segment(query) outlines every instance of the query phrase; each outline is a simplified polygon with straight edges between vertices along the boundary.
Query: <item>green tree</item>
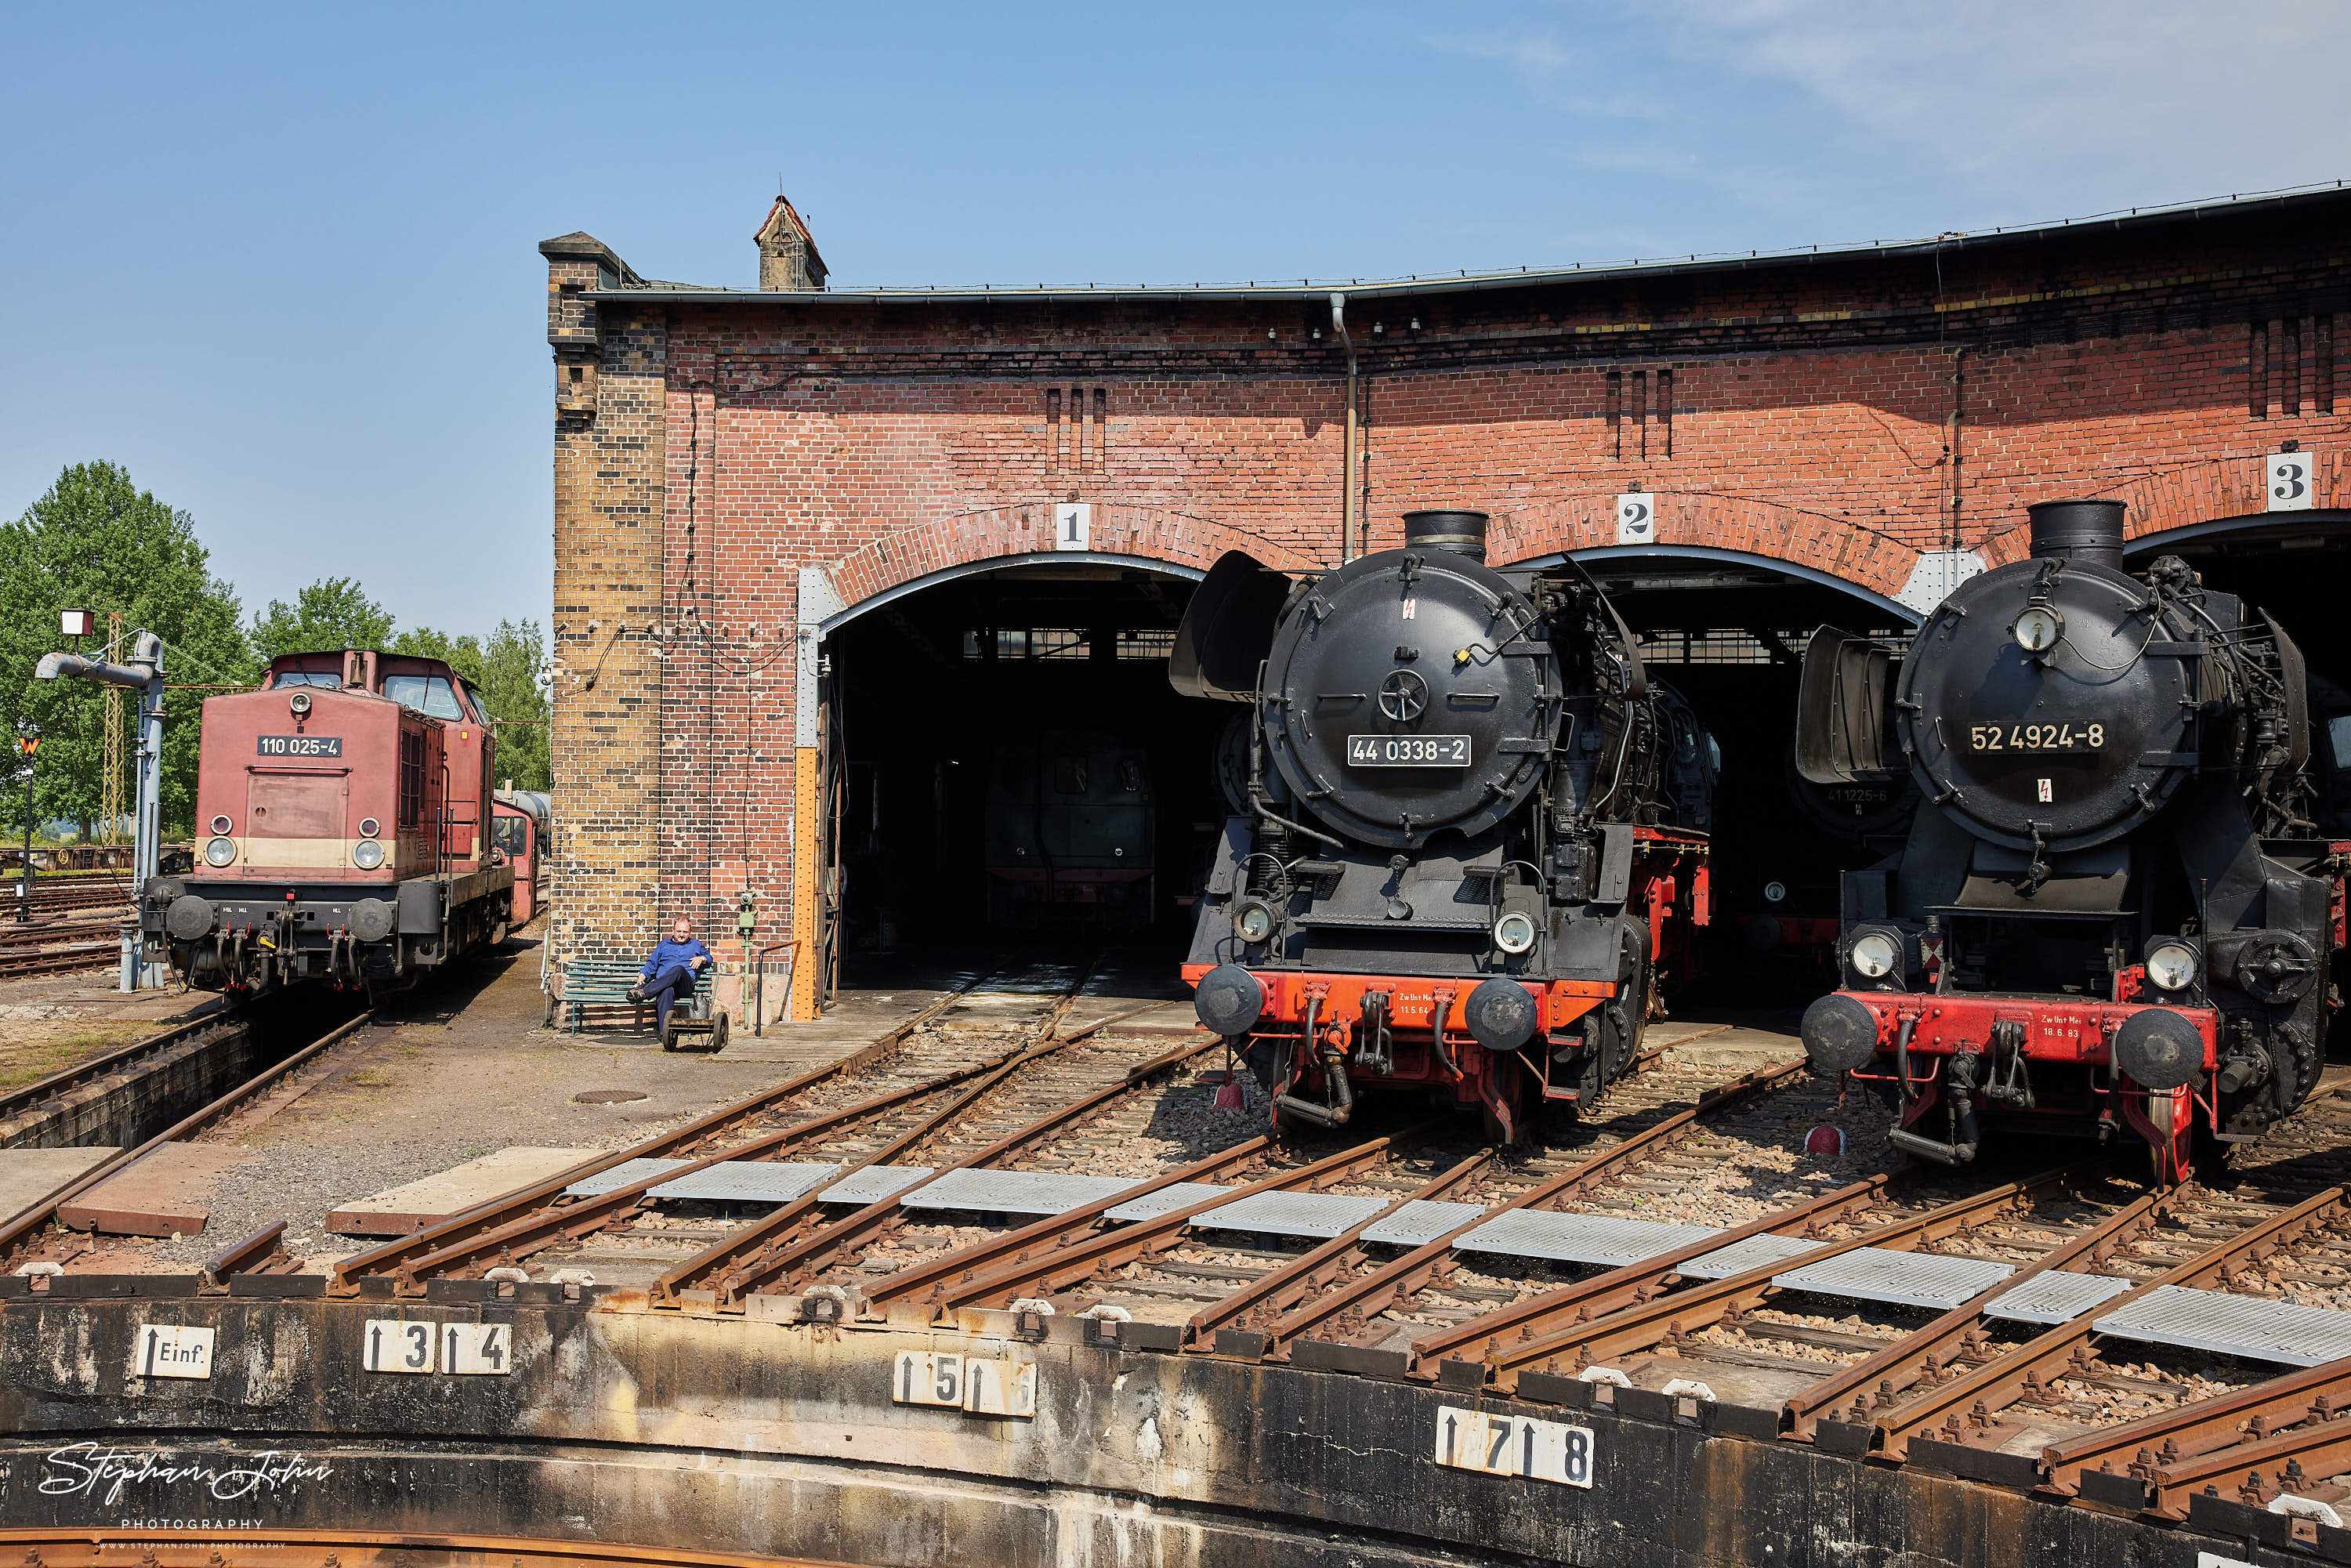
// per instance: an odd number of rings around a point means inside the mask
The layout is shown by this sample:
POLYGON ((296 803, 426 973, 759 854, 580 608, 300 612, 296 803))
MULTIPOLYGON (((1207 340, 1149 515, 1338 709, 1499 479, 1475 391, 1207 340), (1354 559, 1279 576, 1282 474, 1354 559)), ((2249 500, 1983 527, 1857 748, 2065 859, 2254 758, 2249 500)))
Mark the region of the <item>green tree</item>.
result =
POLYGON ((393 639, 388 651, 445 662, 475 690, 494 724, 497 746, 496 776, 499 780, 512 779, 518 789, 545 789, 552 787, 543 633, 535 620, 502 621, 485 643, 470 635, 450 636, 427 627, 403 631, 393 639))
MULTIPOLYGON (((37 760, 35 814, 94 825, 102 811, 105 687, 84 680, 38 681, 33 672, 41 654, 66 645, 59 634, 59 611, 70 608, 92 610, 102 636, 109 611, 122 612, 126 635, 143 627, 165 640, 165 678, 175 685, 244 684, 258 674, 240 626, 241 606, 230 587, 213 576, 190 516, 136 488, 124 468, 108 462, 67 465, 53 487, 13 523, 0 526, 0 727, 16 734, 36 726, 43 738, 37 760)), ((167 836, 185 836, 192 828, 202 691, 183 689, 166 695, 162 818, 167 836)), ((0 819, 22 832, 21 773, 13 789, 0 792, 0 819)), ((121 703, 126 759, 133 748, 134 698, 127 692, 121 703)), ((125 810, 132 803, 126 764, 125 810)))
POLYGON ((394 617, 367 595, 354 579, 322 579, 299 591, 293 606, 274 599, 254 620, 250 639, 261 660, 266 662, 283 654, 357 648, 384 650, 391 642, 394 617))

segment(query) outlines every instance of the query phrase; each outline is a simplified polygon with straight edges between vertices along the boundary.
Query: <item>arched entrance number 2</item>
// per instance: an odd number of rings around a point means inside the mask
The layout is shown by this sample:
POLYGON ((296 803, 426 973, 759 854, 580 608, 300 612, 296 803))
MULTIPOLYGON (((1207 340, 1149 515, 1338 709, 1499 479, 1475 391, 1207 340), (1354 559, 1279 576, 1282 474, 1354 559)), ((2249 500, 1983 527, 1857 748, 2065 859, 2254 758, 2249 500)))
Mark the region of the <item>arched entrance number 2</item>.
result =
POLYGON ((1054 547, 1057 550, 1088 550, 1091 547, 1091 503, 1061 503, 1053 505, 1054 547))
POLYGON ((1619 545, 1644 545, 1656 540, 1656 526, 1654 496, 1636 492, 1619 495, 1616 499, 1616 530, 1615 542, 1619 545))

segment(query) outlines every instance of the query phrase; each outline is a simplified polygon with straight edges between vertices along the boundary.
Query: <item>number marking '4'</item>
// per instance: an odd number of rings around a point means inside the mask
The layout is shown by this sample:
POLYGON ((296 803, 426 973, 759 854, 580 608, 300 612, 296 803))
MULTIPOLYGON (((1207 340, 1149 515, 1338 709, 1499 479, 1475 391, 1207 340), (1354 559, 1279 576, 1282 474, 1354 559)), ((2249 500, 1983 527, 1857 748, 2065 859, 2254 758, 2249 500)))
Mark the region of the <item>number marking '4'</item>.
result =
POLYGON ((440 1325, 443 1371, 458 1375, 507 1375, 511 1370, 512 1325, 492 1322, 473 1324, 453 1323, 440 1325))
POLYGON ((1439 1465, 1499 1476, 1526 1478, 1587 1489, 1593 1486, 1596 1448, 1592 1429, 1564 1424, 1447 1406, 1438 1407, 1433 1458, 1439 1465))

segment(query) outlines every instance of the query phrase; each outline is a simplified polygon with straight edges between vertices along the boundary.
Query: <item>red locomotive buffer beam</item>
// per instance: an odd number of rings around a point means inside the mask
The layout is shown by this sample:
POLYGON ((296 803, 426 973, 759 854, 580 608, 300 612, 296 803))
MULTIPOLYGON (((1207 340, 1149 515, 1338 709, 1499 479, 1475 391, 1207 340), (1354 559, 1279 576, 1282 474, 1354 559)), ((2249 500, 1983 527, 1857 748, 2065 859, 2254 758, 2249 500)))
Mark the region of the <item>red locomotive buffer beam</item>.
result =
POLYGON ((1974 1118, 1980 1106, 2021 1118, 2078 1123, 2087 1116, 2109 1133, 2126 1124, 2178 1170, 2184 1169, 2196 1115, 2214 1123, 2213 1105, 2198 1089, 2219 1066, 2218 1013, 2210 1008, 1985 995, 1843 991, 1834 998, 1859 1004, 1874 1026, 1876 1053, 1851 1077, 1894 1086, 1905 1107, 1895 1142, 1910 1152, 1946 1163, 1972 1155, 1974 1118), (2140 1037, 2159 1030, 2168 1055, 2185 1050, 2193 1061, 2192 1081, 2169 1089, 2149 1089, 2134 1079, 2128 1067, 2140 1037), (1945 1139, 1917 1130, 1939 1106, 1950 1128, 1945 1139))
MULTIPOLYGON (((1466 998, 1486 980, 1268 971, 1257 974, 1266 991, 1265 1010, 1245 1039, 1276 1048, 1270 1089, 1277 1096, 1303 1085, 1311 1071, 1318 1075, 1336 1122, 1351 1115, 1353 1083, 1368 1078, 1384 1085, 1449 1089, 1459 1105, 1484 1104, 1508 1125, 1515 1113, 1510 1103, 1523 1086, 1553 1099, 1573 1099, 1577 1091, 1552 1089, 1546 1072, 1529 1086, 1515 1082, 1530 1071, 1530 1052, 1487 1050, 1464 1022, 1466 998), (1331 1071, 1333 1059, 1344 1065, 1344 1074, 1331 1071)), ((1539 1009, 1538 1033, 1568 1030, 1620 990, 1613 982, 1516 982, 1539 1009)), ((1212 967, 1187 964, 1183 977, 1196 988, 1212 967)))
POLYGON ((1437 976, 1186 964, 1181 972, 1196 991, 1204 983, 1256 988, 1254 1020, 1229 1038, 1248 1045, 1278 1109, 1289 1117, 1333 1124, 1349 1120, 1357 1086, 1447 1091, 1458 1105, 1479 1105, 1506 1139, 1524 1126, 1528 1106, 1542 1101, 1575 1104, 1595 1094, 1628 1063, 1660 974, 1686 977, 1696 960, 1694 929, 1710 919, 1707 841, 1694 835, 1646 827, 1635 830, 1636 852, 1624 907, 1628 920, 1646 925, 1648 959, 1626 977, 1610 981, 1503 974, 1437 976))

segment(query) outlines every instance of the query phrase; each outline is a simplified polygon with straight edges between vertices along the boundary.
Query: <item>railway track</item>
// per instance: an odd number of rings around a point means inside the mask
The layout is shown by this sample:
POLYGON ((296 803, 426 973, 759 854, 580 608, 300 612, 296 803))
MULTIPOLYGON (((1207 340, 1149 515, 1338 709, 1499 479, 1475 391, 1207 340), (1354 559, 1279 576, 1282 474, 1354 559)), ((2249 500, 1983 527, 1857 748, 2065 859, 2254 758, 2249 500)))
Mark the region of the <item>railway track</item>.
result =
MULTIPOLYGON (((977 1166, 1008 1152, 998 1132, 1014 1123, 1048 1124, 1079 1099, 1113 1100, 1163 1079, 1206 1042, 1179 1051, 1092 1043, 1135 1008, 1074 1030, 1060 1028, 1084 975, 1073 972, 984 978, 946 998, 864 1051, 632 1147, 601 1157, 423 1231, 344 1260, 330 1289, 344 1293, 368 1275, 390 1275, 410 1293, 433 1278, 470 1277, 539 1257, 593 1272, 601 1281, 640 1284, 683 1301, 730 1279, 726 1259, 769 1256, 784 1242, 834 1232, 824 1201, 852 1182, 898 1193, 957 1166, 977 1166), (729 1218, 747 1201, 774 1211, 747 1228, 729 1218), (910 1177, 896 1161, 918 1155, 940 1160, 910 1177)), ((869 1222, 852 1213, 839 1224, 858 1230, 869 1222)))
MULTIPOLYGON (((34 1082, 0 1092, 0 1148, 68 1145, 79 1140, 64 1134, 52 1124, 69 1108, 112 1090, 136 1096, 140 1079, 165 1059, 204 1046, 228 1030, 245 1029, 245 1020, 225 1009, 202 1014, 34 1082)), ((101 1109, 95 1118, 103 1122, 111 1118, 101 1109)))
MULTIPOLYGON (((71 883, 47 882, 37 873, 30 909, 35 916, 77 910, 120 909, 128 912, 132 903, 128 882, 109 879, 101 885, 78 885, 71 883)), ((0 875, 0 909, 14 914, 20 909, 19 884, 12 875, 0 875)))
POLYGON ((110 967, 119 960, 120 949, 118 942, 110 940, 101 943, 83 943, 30 951, 0 949, 0 978, 68 973, 110 967))
MULTIPOLYGON (((43 890, 37 884, 31 921, 10 921, 0 915, 0 978, 73 972, 114 964, 120 957, 119 927, 131 913, 128 897, 114 892, 91 889, 43 890), (119 912, 92 919, 87 912, 99 909, 119 912)), ((14 910, 13 890, 0 883, 0 897, 10 901, 0 908, 14 910)))
MULTIPOLYGON (((68 1225, 64 1210, 102 1185, 134 1169, 172 1145, 238 1134, 274 1113, 324 1077, 329 1055, 371 1022, 372 1014, 363 1013, 335 1027, 133 1147, 127 1148, 0 1222, 0 1269, 34 1277, 36 1288, 46 1289, 46 1280, 67 1271, 102 1273, 129 1249, 129 1242, 68 1225)), ((250 1020, 213 1019, 181 1026, 26 1090, 46 1090, 51 1101, 100 1082, 110 1062, 133 1079, 198 1030, 249 1028, 250 1020)), ((234 1272, 285 1271, 297 1264, 248 1237, 217 1255, 208 1274, 220 1280, 234 1272)), ((282 1223, 266 1229, 269 1243, 283 1228, 282 1223)))
MULTIPOLYGON (((1137 1348, 1361 1373, 1521 1399, 1607 1406, 1626 1387, 1741 1406, 1758 1436, 2179 1520, 2199 1497, 2324 1509, 2351 1494, 2351 1104, 2329 1088, 2229 1170, 2160 1194, 2113 1178, 2094 1157, 2038 1171, 1804 1163, 1788 1153, 1804 1124, 1834 1114, 1835 1088, 1778 1062, 1744 1074, 1654 1058, 1545 1145, 1518 1153, 1483 1148, 1457 1119, 1366 1125, 1291 1143, 1265 1135, 1261 1105, 1219 1112, 1200 1072, 1215 1045, 1120 1034, 1121 1012, 1070 1027, 1081 975, 1072 971, 977 981, 855 1055, 339 1264, 328 1291, 351 1297, 371 1278, 413 1300, 433 1281, 539 1276, 639 1290, 653 1308, 798 1319, 943 1320, 971 1307, 1091 1316, 1137 1348)), ((56 1196, 0 1231, 8 1262, 103 1271, 105 1248, 54 1224, 56 1196)), ((272 1228, 223 1252, 214 1273, 287 1268, 272 1228)), ((221 1125, 257 1092, 249 1084, 147 1146, 221 1125)), ((85 1083, 125 1065, 104 1058, 78 1071, 85 1083)), ((298 1073, 344 1030, 276 1071, 298 1073)), ((67 1074, 17 1096, 72 1090, 67 1074)))

